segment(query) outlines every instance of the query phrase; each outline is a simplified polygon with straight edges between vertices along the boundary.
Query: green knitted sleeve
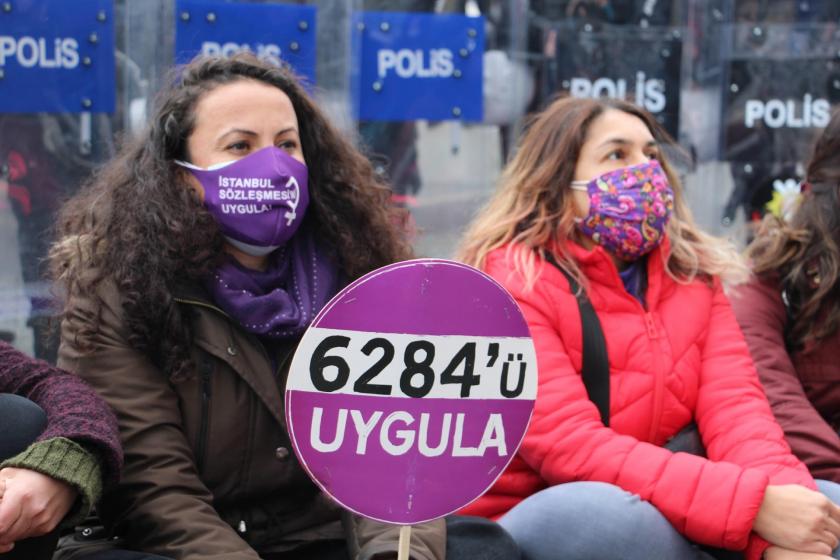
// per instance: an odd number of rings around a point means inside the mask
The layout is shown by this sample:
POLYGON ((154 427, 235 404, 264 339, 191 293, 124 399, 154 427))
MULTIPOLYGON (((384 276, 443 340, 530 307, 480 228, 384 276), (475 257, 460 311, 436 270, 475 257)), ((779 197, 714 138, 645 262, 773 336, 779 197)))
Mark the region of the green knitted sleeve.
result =
POLYGON ((74 441, 60 437, 34 443, 21 453, 0 463, 0 468, 8 467, 23 468, 38 472, 64 482, 74 487, 79 492, 79 498, 62 522, 61 526, 73 526, 85 518, 102 493, 102 473, 100 463, 95 455, 74 441))

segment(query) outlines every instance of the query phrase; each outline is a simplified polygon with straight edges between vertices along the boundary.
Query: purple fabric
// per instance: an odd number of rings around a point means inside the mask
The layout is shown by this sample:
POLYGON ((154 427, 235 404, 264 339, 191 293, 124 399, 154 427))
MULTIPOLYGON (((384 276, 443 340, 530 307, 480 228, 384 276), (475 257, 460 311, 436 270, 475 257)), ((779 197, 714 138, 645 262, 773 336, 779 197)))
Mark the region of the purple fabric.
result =
POLYGON ((657 161, 653 160, 646 163, 609 172, 587 183, 585 187, 580 186, 581 182, 573 182, 572 188, 588 191, 590 206, 588 215, 578 223, 578 228, 596 243, 604 247, 607 252, 623 260, 633 261, 647 254, 659 245, 664 235, 664 231, 673 209, 674 196, 666 175, 657 161))
POLYGON ((243 158, 216 168, 202 169, 184 162, 176 162, 189 169, 202 185, 204 192, 204 205, 216 220, 222 233, 230 239, 258 248, 277 248, 292 238, 302 221, 309 202, 307 167, 279 148, 271 146, 257 151, 243 158))
POLYGON ((632 263, 623 270, 619 271, 619 275, 627 292, 636 299, 644 306, 643 278, 645 273, 646 260, 640 260, 632 263))
POLYGON ((322 328, 424 335, 452 335, 506 337, 530 337, 530 332, 521 311, 509 293, 494 280, 481 271, 467 265, 451 261, 435 259, 417 259, 392 264, 382 268, 343 289, 341 295, 317 320, 315 326, 322 328))
POLYGON ((327 493, 348 509, 380 521, 405 524, 422 523, 456 511, 490 488, 506 468, 525 434, 535 401, 529 399, 441 398, 402 398, 289 390, 285 396, 294 449, 315 482, 327 493), (312 444, 313 411, 317 407, 324 411, 321 422, 320 441, 335 442, 339 410, 356 411, 368 422, 378 410, 383 420, 372 426, 364 455, 357 451, 358 438, 353 421, 346 421, 342 445, 330 454, 316 450, 312 444), (504 426, 502 437, 508 454, 499 456, 497 448, 492 448, 483 455, 453 456, 455 431, 461 431, 463 446, 477 447, 482 438, 490 414, 502 415, 504 426), (403 455, 396 457, 383 449, 382 438, 400 438, 396 430, 416 431, 416 441, 403 455), (399 420, 383 436, 382 425, 387 417, 400 412, 414 418, 410 426, 399 420), (418 448, 421 438, 430 447, 439 447, 446 437, 445 452, 435 457, 422 456, 418 448), (443 431, 443 417, 451 414, 450 431, 443 431), (455 428, 458 414, 462 416, 462 431, 455 428), (420 428, 423 414, 427 415, 427 429, 420 428))
POLYGON ((47 414, 47 426, 37 441, 42 441, 57 437, 63 437, 95 448, 102 462, 105 484, 110 485, 118 480, 123 458, 116 418, 111 410, 95 391, 77 376, 52 366, 45 362, 28 357, 8 344, 0 341, 0 393, 11 393, 27 398, 40 406, 47 414))
POLYGON ((288 244, 269 255, 268 267, 263 272, 242 267, 232 256, 210 277, 205 280, 205 286, 216 304, 238 322, 247 331, 273 340, 300 336, 320 310, 338 290, 338 271, 321 251, 308 231, 302 230, 288 244))

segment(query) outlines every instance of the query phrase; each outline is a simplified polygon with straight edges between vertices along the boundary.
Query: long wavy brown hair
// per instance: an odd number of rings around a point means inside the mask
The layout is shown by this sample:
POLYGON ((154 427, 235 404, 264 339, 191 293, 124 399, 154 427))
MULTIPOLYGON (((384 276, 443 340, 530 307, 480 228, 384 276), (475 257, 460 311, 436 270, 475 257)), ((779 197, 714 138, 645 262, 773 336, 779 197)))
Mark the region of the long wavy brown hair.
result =
POLYGON ((188 356, 191 334, 188 322, 173 298, 176 286, 200 281, 218 265, 223 254, 223 239, 212 216, 205 210, 173 160, 186 159, 187 141, 195 127, 195 108, 202 95, 223 84, 249 79, 280 88, 290 99, 298 119, 301 143, 309 174, 310 204, 304 221, 349 280, 376 268, 411 256, 411 249, 396 225, 401 222, 390 202, 388 187, 378 179, 367 159, 333 128, 290 70, 262 62, 252 55, 244 54, 229 58, 203 57, 173 71, 168 87, 160 93, 150 126, 140 137, 125 145, 117 156, 100 170, 61 210, 57 223, 57 240, 50 254, 51 272, 63 295, 62 317, 78 313, 91 319, 73 342, 81 351, 92 351, 94 338, 99 332, 102 301, 97 291, 103 280, 113 281, 120 293, 131 344, 173 377, 187 375, 192 367, 188 356), (82 300, 93 301, 95 309, 80 305, 82 300))
POLYGON ((807 167, 805 189, 800 201, 789 222, 768 214, 761 223, 756 237, 746 252, 752 260, 754 273, 760 277, 778 280, 786 297, 790 319, 787 332, 788 343, 797 349, 807 349, 810 345, 835 333, 840 325, 840 206, 840 112, 835 112, 827 126, 817 140, 807 167))
MULTIPOLYGON (((515 156, 502 172, 496 194, 480 212, 469 227, 457 257, 468 264, 481 268, 489 252, 506 245, 511 251, 515 268, 531 287, 537 278, 536 258, 554 249, 561 252, 556 255, 558 262, 585 287, 586 281, 573 259, 565 250, 568 240, 576 240, 575 213, 571 189, 575 167, 590 126, 606 110, 618 110, 640 118, 660 146, 675 145, 666 132, 649 113, 630 103, 614 99, 584 99, 567 97, 556 100, 533 120, 521 141, 515 156)), ((700 276, 707 279, 718 275, 727 284, 734 284, 746 277, 749 272, 732 244, 702 232, 695 223, 685 200, 679 180, 664 157, 660 155, 660 162, 675 193, 674 212, 666 227, 671 251, 663 255, 667 272, 677 281, 686 282, 700 276)))

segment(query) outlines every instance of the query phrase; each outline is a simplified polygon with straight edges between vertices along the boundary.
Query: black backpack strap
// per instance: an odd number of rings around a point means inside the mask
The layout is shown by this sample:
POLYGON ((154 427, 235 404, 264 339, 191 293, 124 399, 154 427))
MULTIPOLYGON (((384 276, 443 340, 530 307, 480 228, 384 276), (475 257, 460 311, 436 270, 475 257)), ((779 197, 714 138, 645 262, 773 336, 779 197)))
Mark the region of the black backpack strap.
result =
POLYGON ((560 265, 552 254, 546 252, 545 260, 554 266, 567 278, 571 291, 576 297, 581 317, 583 353, 581 374, 589 399, 595 404, 599 411, 604 425, 609 427, 610 381, 609 377, 610 371, 608 357, 604 335, 597 315, 589 299, 576 280, 564 269, 560 265))

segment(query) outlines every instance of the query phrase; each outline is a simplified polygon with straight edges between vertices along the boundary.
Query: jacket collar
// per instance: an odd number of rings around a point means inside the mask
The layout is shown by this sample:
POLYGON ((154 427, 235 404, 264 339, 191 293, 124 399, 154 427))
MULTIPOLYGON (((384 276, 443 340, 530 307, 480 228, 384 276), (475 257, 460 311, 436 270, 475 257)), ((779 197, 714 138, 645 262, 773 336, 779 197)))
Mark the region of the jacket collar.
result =
MULTIPOLYGON (((591 249, 587 249, 573 240, 568 240, 564 246, 564 250, 554 250, 555 254, 566 254, 576 261, 589 282, 590 286, 589 292, 596 292, 590 295, 593 300, 597 299, 598 287, 605 287, 613 290, 617 289, 624 290, 624 286, 612 257, 600 245, 596 245, 591 249)), ((670 239, 665 235, 661 244, 646 256, 648 281, 645 297, 646 304, 650 310, 655 308, 663 288, 663 283, 666 277, 664 260, 670 253, 670 239)))
POLYGON ((173 290, 173 298, 179 301, 192 301, 217 307, 211 298, 209 293, 204 288, 201 282, 193 282, 189 283, 185 282, 176 285, 173 290))
POLYGON ((274 363, 268 353, 271 350, 264 347, 257 337, 246 332, 237 325, 236 321, 215 304, 206 291, 199 283, 179 285, 174 291, 174 298, 178 303, 192 307, 196 312, 191 320, 194 344, 224 362, 251 387, 279 423, 285 426, 280 381, 286 376, 278 376, 278 370, 287 368, 295 343, 282 344, 274 363))

